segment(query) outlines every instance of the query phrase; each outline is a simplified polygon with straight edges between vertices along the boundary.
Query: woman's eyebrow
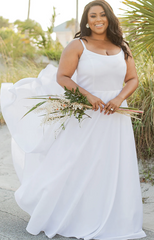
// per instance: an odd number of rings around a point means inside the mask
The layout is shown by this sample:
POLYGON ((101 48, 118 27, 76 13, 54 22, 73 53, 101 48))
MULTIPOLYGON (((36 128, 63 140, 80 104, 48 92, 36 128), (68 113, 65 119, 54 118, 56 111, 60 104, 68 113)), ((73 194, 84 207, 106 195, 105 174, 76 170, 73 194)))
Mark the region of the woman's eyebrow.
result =
MULTIPOLYGON (((101 14, 105 12, 106 11, 102 11, 102 12, 99 13, 101 14)), ((95 13, 89 13, 92 14, 97 14, 95 13)))

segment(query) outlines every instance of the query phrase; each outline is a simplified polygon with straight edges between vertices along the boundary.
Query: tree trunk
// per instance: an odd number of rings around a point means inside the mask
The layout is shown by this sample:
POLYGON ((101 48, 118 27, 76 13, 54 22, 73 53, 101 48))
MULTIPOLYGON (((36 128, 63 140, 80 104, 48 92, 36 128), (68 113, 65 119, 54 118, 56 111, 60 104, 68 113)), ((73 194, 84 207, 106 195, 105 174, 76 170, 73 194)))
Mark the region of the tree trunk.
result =
POLYGON ((28 12, 27 19, 29 19, 30 11, 30 0, 29 0, 28 7, 28 12))
POLYGON ((76 16, 75 29, 75 33, 79 32, 78 31, 78 0, 76 0, 76 16))

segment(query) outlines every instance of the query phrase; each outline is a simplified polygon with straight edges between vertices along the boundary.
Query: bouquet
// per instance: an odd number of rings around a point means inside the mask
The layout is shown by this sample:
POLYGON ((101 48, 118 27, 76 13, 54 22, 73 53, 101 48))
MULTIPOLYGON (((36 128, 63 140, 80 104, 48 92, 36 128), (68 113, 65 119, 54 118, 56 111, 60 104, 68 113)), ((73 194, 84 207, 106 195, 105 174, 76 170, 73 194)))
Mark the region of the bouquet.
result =
MULTIPOLYGON (((39 99, 43 100, 31 108, 23 117, 24 117, 31 112, 34 111, 37 113, 43 113, 43 114, 39 116, 43 116, 42 123, 43 124, 50 124, 51 122, 55 122, 59 121, 61 123, 61 127, 65 130, 64 124, 68 118, 69 118, 73 115, 74 115, 76 119, 80 122, 85 119, 84 116, 87 117, 92 118, 84 111, 92 109, 92 106, 87 99, 87 97, 83 96, 81 92, 79 90, 77 86, 76 91, 75 89, 69 90, 65 87, 64 88, 65 90, 64 95, 46 95, 42 96, 32 97, 29 99, 39 99)), ((135 108, 122 107, 118 107, 120 108, 115 112, 128 116, 139 119, 137 116, 139 114, 144 112, 135 108)))

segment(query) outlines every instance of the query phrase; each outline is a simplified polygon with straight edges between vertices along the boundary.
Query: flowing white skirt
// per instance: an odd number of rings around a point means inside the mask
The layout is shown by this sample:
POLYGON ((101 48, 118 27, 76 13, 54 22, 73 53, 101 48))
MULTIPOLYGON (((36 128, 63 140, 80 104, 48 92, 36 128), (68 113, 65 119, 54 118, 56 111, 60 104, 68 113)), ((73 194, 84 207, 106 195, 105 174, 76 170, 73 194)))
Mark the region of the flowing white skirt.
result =
MULTIPOLYGON (((61 130, 55 139, 55 131, 59 126, 58 124, 41 127, 40 124, 41 119, 37 115, 32 113, 21 119, 27 110, 26 106, 30 106, 38 101, 24 98, 37 95, 48 94, 63 93, 63 89, 55 81, 56 68, 49 64, 40 74, 37 79, 25 79, 21 80, 14 85, 2 84, 1 98, 2 106, 2 112, 12 136, 12 154, 15 168, 22 185, 15 193, 15 198, 19 206, 31 216, 26 229, 31 234, 36 235, 43 231, 50 238, 58 234, 68 237, 85 238, 83 239, 121 240, 141 238, 146 236, 142 228, 142 201, 138 170, 136 152, 133 131, 131 121, 129 117, 116 113, 108 116, 98 111, 86 110, 91 117, 84 120, 80 125, 73 116, 67 121, 65 130, 61 130)), ((93 92, 105 102, 115 97, 121 90, 116 91, 111 91, 93 92)), ((121 106, 127 106, 126 100, 121 106)))

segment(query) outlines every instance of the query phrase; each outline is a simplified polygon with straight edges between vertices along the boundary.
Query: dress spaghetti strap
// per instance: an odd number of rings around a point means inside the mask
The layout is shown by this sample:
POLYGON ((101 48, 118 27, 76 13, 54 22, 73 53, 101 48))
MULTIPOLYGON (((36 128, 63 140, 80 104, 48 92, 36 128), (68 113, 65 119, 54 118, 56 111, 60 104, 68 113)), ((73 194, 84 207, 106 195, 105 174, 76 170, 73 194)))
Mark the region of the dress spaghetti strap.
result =
POLYGON ((85 50, 86 50, 86 47, 82 39, 79 39, 81 42, 85 50))

